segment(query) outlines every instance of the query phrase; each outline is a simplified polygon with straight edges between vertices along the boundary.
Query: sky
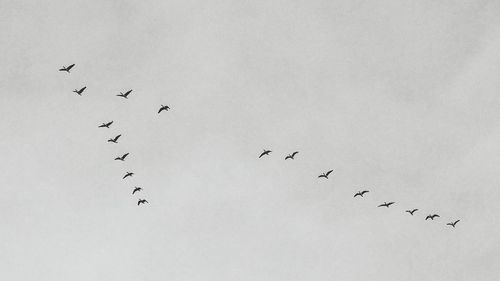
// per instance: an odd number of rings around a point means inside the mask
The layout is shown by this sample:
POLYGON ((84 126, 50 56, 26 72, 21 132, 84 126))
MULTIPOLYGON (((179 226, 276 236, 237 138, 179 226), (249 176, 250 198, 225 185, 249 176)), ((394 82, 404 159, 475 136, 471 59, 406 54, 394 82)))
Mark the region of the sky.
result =
POLYGON ((500 156, 500 19, 499 1, 397 0, 371 1, 351 0, 243 1, 239 0, 183 1, 22 1, 0 0, 0 188, 0 271, 5 280, 73 281, 96 280, 254 281, 393 280, 496 280, 500 274, 499 177, 500 156), (70 74, 57 71, 61 66, 76 63, 70 74), (128 99, 116 97, 116 93, 134 89, 128 99), (126 152, 131 153, 124 163, 112 159, 126 152), (318 174, 334 169, 329 179, 317 179, 318 174), (352 198, 357 190, 371 190, 362 198, 352 198), (171 111, 156 114, 161 104, 170 105, 171 111), (114 120, 110 130, 96 127, 102 123, 114 120), (435 221, 424 221, 426 214, 440 214, 435 221), (122 133, 118 145, 105 141, 122 133), (273 151, 268 157, 257 158, 264 148, 273 151), (376 208, 385 201, 397 202, 389 208, 376 208), (285 155, 298 150, 295 160, 284 160, 285 155), (87 85, 82 97, 71 91, 87 85), (146 198, 150 204, 137 206, 138 198, 146 198), (122 177, 128 170, 136 174, 123 181, 122 177), (460 218, 455 229, 445 225, 460 218), (413 217, 403 211, 419 208, 413 217), (145 188, 132 196, 133 186, 145 188))

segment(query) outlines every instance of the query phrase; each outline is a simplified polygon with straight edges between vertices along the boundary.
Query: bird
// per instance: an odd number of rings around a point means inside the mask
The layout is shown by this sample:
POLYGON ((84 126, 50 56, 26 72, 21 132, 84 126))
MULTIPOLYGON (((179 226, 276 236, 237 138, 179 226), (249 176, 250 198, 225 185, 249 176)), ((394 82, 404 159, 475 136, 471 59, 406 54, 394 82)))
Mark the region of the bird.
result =
POLYGON ((294 160, 295 155, 299 153, 300 152, 297 151, 293 152, 294 153, 288 155, 288 156, 285 157, 285 160, 290 159, 294 160))
POLYGON ((363 197, 364 194, 370 192, 366 190, 362 191, 360 191, 355 194, 354 197, 359 196, 363 197))
POLYGON ((73 90, 74 93, 76 93, 81 96, 83 92, 86 88, 86 86, 82 88, 78 90, 78 89, 73 90))
POLYGON ((268 155, 273 151, 264 149, 264 151, 260 154, 259 158, 260 158, 265 155, 268 155))
POLYGON ((135 193, 143 190, 141 187, 134 187, 134 189, 132 193, 132 195, 135 194, 135 193))
POLYGON ((113 125, 113 121, 111 121, 107 123, 103 123, 103 124, 97 127, 101 128, 109 128, 112 123, 113 125))
POLYGON ((161 105, 161 107, 158 112, 158 114, 162 112, 163 110, 167 111, 171 108, 168 106, 161 105))
POLYGON ((124 179, 128 177, 130 177, 134 175, 134 173, 130 172, 128 172, 123 176, 123 180, 124 179))
POLYGON ((428 216, 424 219, 427 220, 429 219, 434 220, 435 217, 441 217, 439 215, 435 214, 431 215, 426 215, 428 216))
POLYGON ((413 217, 414 212, 418 211, 418 209, 414 209, 412 210, 408 210, 404 211, 412 215, 413 217))
POLYGON ((64 73, 64 71, 68 73, 70 73, 70 71, 75 65, 76 64, 72 64, 68 66, 69 67, 63 66, 63 67, 59 69, 59 71, 63 71, 64 73))
POLYGON ((108 139, 108 142, 117 143, 118 139, 122 136, 120 135, 122 134, 118 135, 115 137, 111 139, 108 139))
POLYGON ((387 208, 391 205, 395 203, 396 202, 388 202, 390 203, 385 202, 382 204, 378 205, 378 207, 387 207, 387 208))
POLYGON ((128 95, 133 91, 131 90, 130 90, 125 93, 120 92, 120 94, 116 96, 122 97, 128 99, 128 95))
POLYGON ((143 199, 139 199, 137 205, 139 206, 141 204, 149 203, 147 200, 143 199))
POLYGON ((329 174, 333 172, 333 170, 329 170, 328 172, 324 173, 319 176, 318 177, 318 178, 322 178, 323 177, 327 179, 328 179, 328 176, 331 175, 329 174))
POLYGON ((117 157, 113 160, 117 160, 124 161, 125 159, 129 154, 130 153, 126 153, 124 154, 120 157, 117 157))
POLYGON ((447 223, 447 225, 449 225, 453 227, 454 229, 455 227, 455 225, 461 220, 456 220, 455 222, 447 223))

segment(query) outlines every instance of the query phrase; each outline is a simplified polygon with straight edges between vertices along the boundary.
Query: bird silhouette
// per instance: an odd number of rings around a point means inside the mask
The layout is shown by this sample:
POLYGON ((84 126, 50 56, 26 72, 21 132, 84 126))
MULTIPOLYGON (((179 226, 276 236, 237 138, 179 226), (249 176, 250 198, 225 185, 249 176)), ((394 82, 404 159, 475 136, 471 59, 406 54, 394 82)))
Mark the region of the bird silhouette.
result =
POLYGON ((168 106, 161 105, 161 107, 158 112, 158 114, 165 110, 166 111, 167 111, 171 108, 168 106))
POLYGON ((440 217, 439 215, 435 214, 431 215, 427 215, 425 219, 426 220, 430 219, 433 220, 435 219, 433 218, 440 217))
POLYGON ((135 194, 135 193, 143 190, 141 187, 134 187, 134 189, 132 193, 132 195, 135 194))
POLYGON ((149 203, 147 200, 143 199, 139 199, 137 205, 139 206, 141 204, 149 203))
POLYGON ((129 154, 130 153, 126 153, 124 154, 120 157, 117 157, 113 160, 117 160, 124 161, 125 159, 129 154))
POLYGON ((355 194, 354 197, 359 196, 363 197, 364 194, 370 192, 366 190, 362 191, 360 191, 355 194))
POLYGON ((115 137, 111 139, 108 139, 108 142, 117 143, 118 139, 122 136, 120 135, 122 134, 118 135, 115 137))
POLYGON ((412 215, 413 217, 414 212, 418 211, 418 209, 414 209, 412 210, 408 210, 404 211, 412 215))
POLYGON ((391 205, 395 203, 396 202, 388 202, 390 203, 385 202, 382 204, 378 205, 378 207, 387 207, 387 208, 391 205))
POLYGON ((111 121, 107 123, 103 123, 103 124, 97 127, 101 128, 109 128, 112 123, 113 125, 113 121, 111 121))
POLYGON ((318 176, 318 178, 323 178, 321 177, 328 179, 328 177, 333 171, 334 170, 329 170, 329 171, 318 176))
POLYGON ((293 152, 293 153, 286 156, 285 159, 285 160, 290 159, 292 159, 293 160, 295 156, 295 155, 299 153, 300 152, 297 151, 293 152))
POLYGON ((260 158, 265 155, 269 155, 272 151, 271 150, 267 150, 263 149, 265 150, 260 154, 259 158, 260 158))
POLYGON ((455 222, 447 223, 447 225, 449 225, 453 227, 454 229, 455 227, 455 225, 461 220, 456 220, 455 222))
POLYGON ((120 94, 116 96, 122 97, 128 99, 128 95, 133 91, 131 90, 130 90, 125 93, 120 92, 120 94))
POLYGON ((69 67, 63 66, 63 67, 58 70, 61 71, 65 72, 70 73, 70 71, 75 65, 76 64, 72 64, 68 66, 69 67))
POLYGON ((86 86, 82 88, 78 90, 78 89, 73 90, 74 93, 76 93, 81 96, 83 92, 86 88, 86 86))
POLYGON ((128 177, 130 177, 134 175, 134 173, 130 172, 128 172, 123 176, 123 180, 124 179, 128 177))

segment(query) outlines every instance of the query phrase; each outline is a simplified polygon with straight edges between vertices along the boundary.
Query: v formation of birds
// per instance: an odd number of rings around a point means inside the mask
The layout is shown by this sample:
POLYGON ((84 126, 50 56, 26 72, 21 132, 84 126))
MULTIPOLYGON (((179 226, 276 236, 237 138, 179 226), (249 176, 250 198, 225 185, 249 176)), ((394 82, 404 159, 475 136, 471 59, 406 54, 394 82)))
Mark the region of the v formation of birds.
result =
MULTIPOLYGON (((75 66, 75 64, 70 64, 72 65, 60 67, 59 71, 62 72, 71 73, 71 71, 75 66)), ((118 133, 117 135, 107 140, 108 143, 114 144, 118 144, 119 140, 122 135, 118 133)), ((115 121, 107 121, 96 127, 101 128, 110 129, 114 122, 115 121)), ((132 88, 124 93, 117 94, 116 96, 121 98, 128 99, 129 95, 133 92, 132 88)), ((130 153, 128 152, 118 156, 113 160, 118 161, 122 161, 122 162, 126 160, 130 153)), ((73 90, 73 92, 80 96, 82 96, 87 88, 86 86, 81 87, 81 88, 73 90)), ((149 204, 148 200, 141 198, 137 198, 137 206, 143 205, 145 204, 149 204)), ((134 186, 131 194, 135 196, 135 194, 143 191, 143 188, 141 187, 134 186)), ((164 111, 169 111, 170 107, 166 105, 161 105, 159 109, 158 114, 164 111)), ((128 171, 123 175, 122 180, 125 180, 130 177, 134 176, 133 172, 128 171)))
MULTIPOLYGON (((332 169, 318 175, 318 179, 323 179, 328 180, 333 171, 332 169)), ((368 190, 363 190, 355 193, 354 198, 358 197, 362 198, 371 191, 368 190)), ((285 156, 284 160, 294 160, 299 151, 295 151, 285 156)), ((97 127, 109 129, 114 123, 114 121, 107 121, 97 127)), ((110 143, 117 144, 122 135, 119 134, 107 140, 110 143)), ((70 73, 70 71, 76 64, 72 64, 61 68, 58 71, 70 73)), ((116 96, 122 98, 127 99, 133 90, 129 90, 124 93, 117 94, 116 96)), ((129 154, 128 152, 116 157, 114 160, 119 161, 125 161, 129 154)), ((425 221, 429 220, 433 221, 436 218, 440 218, 439 214, 430 214, 426 216, 425 221)), ((166 105, 161 105, 158 111, 158 115, 164 111, 169 111, 170 107, 166 105)), ((376 207, 384 207, 388 208, 397 202, 384 202, 376 207)), ((80 96, 83 94, 87 87, 85 86, 79 89, 72 91, 80 96)), ((272 151, 264 149, 259 158, 265 157, 265 156, 269 157, 272 151)), ((134 173, 128 171, 123 175, 122 179, 125 180, 130 177, 134 176, 134 173)), ((137 202, 137 206, 149 203, 146 199, 138 198, 137 202)), ((132 191, 132 195, 143 191, 143 188, 135 186, 132 191)), ((412 209, 403 211, 412 216, 420 209, 412 209)), ((445 224, 454 228, 460 220, 456 220, 445 224)))

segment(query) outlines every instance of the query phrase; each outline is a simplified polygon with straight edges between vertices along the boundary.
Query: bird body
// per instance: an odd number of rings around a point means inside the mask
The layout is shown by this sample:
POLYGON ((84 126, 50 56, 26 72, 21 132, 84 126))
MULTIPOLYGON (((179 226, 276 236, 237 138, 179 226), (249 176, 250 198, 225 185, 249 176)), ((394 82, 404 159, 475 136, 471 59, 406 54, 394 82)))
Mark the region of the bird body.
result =
POLYGON ((389 203, 385 202, 382 204, 378 205, 378 207, 387 207, 387 208, 391 205, 395 203, 396 202, 387 202, 389 203))
POLYGON ((112 123, 113 125, 113 121, 111 121, 107 123, 103 123, 103 124, 97 127, 101 128, 109 128, 112 123))
POLYGON ((120 92, 120 94, 116 96, 122 97, 128 99, 128 95, 133 91, 131 90, 128 91, 124 93, 120 92))
POLYGON ((81 96, 83 92, 86 88, 86 86, 82 88, 78 90, 78 89, 73 90, 74 93, 76 93, 81 96))
POLYGON ((412 215, 413 217, 413 213, 417 211, 418 211, 418 209, 414 209, 412 210, 408 210, 404 211, 412 215))
POLYGON ((111 139, 108 139, 108 142, 117 143, 118 139, 122 136, 120 135, 122 134, 118 135, 115 137, 111 139))
POLYGON ((159 115, 162 111, 166 110, 164 111, 167 111, 171 108, 168 106, 161 105, 161 107, 158 112, 159 115))
POLYGON ((272 151, 271 150, 267 150, 263 149, 265 150, 260 154, 259 158, 260 158, 265 155, 269 155, 272 151))
POLYGON ((320 178, 324 178, 328 179, 328 176, 334 171, 332 170, 327 171, 329 172, 324 173, 317 177, 320 178))
POLYGON ((360 191, 355 194, 354 197, 359 196, 363 197, 364 194, 370 192, 366 190, 362 191, 360 191))
POLYGON ((139 199, 137 203, 138 206, 141 204, 149 203, 147 200, 143 199, 139 199))
POLYGON ((130 172, 128 172, 123 176, 123 180, 124 179, 128 177, 130 177, 134 175, 134 173, 130 172))
POLYGON ((141 187, 134 187, 134 189, 132 193, 132 195, 135 194, 135 193, 143 190, 141 187))
POLYGON ((441 217, 439 215, 435 214, 431 215, 426 216, 425 220, 432 219, 430 220, 434 220, 434 218, 439 217, 441 217))
POLYGON ((63 66, 63 67, 58 70, 61 71, 65 72, 70 73, 70 71, 75 65, 76 64, 72 64, 68 66, 69 67, 63 66))
POLYGON ((300 152, 297 151, 293 152, 293 153, 286 156, 285 159, 285 160, 290 159, 294 160, 295 155, 299 153, 300 152))
POLYGON ((455 225, 461 220, 456 220, 455 222, 447 223, 447 225, 449 225, 453 227, 454 229, 455 227, 455 225))
POLYGON ((124 154, 120 157, 116 157, 114 160, 124 161, 125 159, 129 154, 130 153, 126 153, 124 154))

